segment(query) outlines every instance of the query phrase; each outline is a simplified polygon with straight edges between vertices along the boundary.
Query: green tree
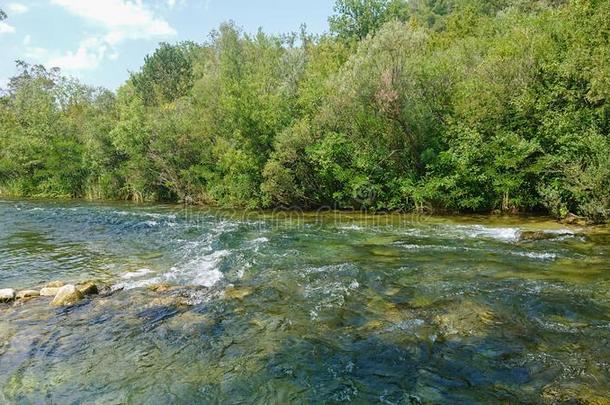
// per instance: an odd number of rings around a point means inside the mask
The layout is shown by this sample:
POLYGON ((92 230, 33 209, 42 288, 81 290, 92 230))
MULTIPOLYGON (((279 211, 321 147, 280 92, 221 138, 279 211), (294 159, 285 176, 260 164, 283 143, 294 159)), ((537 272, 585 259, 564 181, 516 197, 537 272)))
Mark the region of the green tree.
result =
POLYGON ((329 24, 331 32, 343 40, 350 41, 358 41, 366 38, 369 34, 374 33, 385 23, 392 20, 396 20, 405 21, 409 15, 409 9, 407 1, 403 0, 337 0, 334 7, 335 14, 329 18, 329 24))
POLYGON ((160 105, 165 103, 172 102, 181 97, 186 95, 191 89, 193 82, 193 69, 190 54, 195 45, 189 42, 176 45, 171 45, 163 42, 152 55, 146 55, 144 64, 140 71, 131 75, 131 79, 137 92, 146 105, 160 105))

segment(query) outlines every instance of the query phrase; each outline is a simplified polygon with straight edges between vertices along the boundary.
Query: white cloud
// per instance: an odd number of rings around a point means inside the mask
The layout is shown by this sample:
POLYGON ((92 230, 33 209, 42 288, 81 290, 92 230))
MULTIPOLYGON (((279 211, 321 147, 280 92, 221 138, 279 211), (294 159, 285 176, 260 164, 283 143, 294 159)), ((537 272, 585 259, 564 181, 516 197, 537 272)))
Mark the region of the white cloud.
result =
POLYGON ((156 37, 174 36, 177 32, 163 19, 154 15, 153 11, 146 6, 141 0, 50 0, 55 4, 62 7, 71 13, 102 27, 106 30, 105 39, 111 46, 128 39, 148 39, 156 37))
POLYGON ((0 34, 8 34, 13 33, 15 32, 15 28, 5 22, 0 22, 0 34))
POLYGON ((19 14, 27 12, 29 9, 26 5, 19 3, 9 3, 6 8, 9 13, 12 14, 19 14))
MULTIPOLYGON (((149 39, 157 37, 164 37, 176 35, 176 31, 162 18, 158 16, 140 0, 51 0, 52 3, 81 18, 92 25, 99 27, 102 31, 98 37, 88 37, 79 43, 78 50, 60 53, 30 46, 26 47, 25 53, 34 59, 41 60, 47 66, 59 67, 65 70, 74 72, 96 69, 104 59, 116 60, 119 55, 115 47, 120 43, 127 40, 149 39)), ((177 3, 173 0, 172 5, 177 3)))
POLYGON ((81 42, 79 48, 74 52, 70 52, 70 51, 63 55, 55 56, 49 58, 46 64, 53 67, 58 67, 64 70, 71 71, 93 70, 93 69, 97 68, 104 58, 107 51, 108 47, 104 42, 92 37, 86 39, 81 42))
POLYGON ((167 0, 166 2, 168 7, 171 8, 173 8, 176 4, 176 0, 167 0))
MULTIPOLYGON (((61 52, 31 45, 31 37, 27 36, 23 38, 23 56, 29 60, 35 61, 41 63, 49 67, 58 67, 66 71, 73 73, 97 68, 107 55, 109 46, 104 42, 94 37, 85 38, 80 44, 76 51, 61 52)), ((108 59, 116 59, 115 54, 109 55, 108 59)))

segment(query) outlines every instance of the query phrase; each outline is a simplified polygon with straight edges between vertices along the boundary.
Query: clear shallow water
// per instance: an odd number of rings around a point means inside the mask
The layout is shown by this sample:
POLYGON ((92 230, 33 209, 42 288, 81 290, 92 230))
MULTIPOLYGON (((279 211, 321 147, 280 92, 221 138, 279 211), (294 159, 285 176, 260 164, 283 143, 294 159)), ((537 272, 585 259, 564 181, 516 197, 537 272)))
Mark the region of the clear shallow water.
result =
POLYGON ((536 219, 374 217, 354 215, 332 215, 183 211, 178 207, 0 201, 0 287, 32 288, 52 280, 77 281, 95 279, 122 289, 110 296, 94 298, 70 309, 52 309, 44 298, 13 306, 0 304, 0 403, 193 403, 289 403, 458 403, 604 401, 610 396, 610 235, 604 230, 586 231, 536 219), (546 230, 549 238, 536 241, 519 241, 521 231, 546 230), (178 287, 160 294, 146 287, 166 282, 178 287))

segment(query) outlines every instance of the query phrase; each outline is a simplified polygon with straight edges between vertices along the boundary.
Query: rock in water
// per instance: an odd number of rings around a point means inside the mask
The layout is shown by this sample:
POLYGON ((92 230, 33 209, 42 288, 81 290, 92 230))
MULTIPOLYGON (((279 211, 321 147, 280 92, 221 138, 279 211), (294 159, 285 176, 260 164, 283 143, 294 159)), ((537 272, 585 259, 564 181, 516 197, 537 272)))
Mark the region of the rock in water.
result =
POLYGON ((77 286, 77 289, 84 295, 95 295, 99 293, 98 286, 93 283, 89 282, 87 283, 81 284, 77 286))
POLYGON ((564 218, 562 222, 568 224, 573 225, 586 226, 587 224, 587 219, 584 217, 578 216, 574 214, 570 213, 564 218))
POLYGON ((573 233, 567 231, 565 232, 560 232, 538 231, 524 231, 519 234, 519 241, 523 242, 534 241, 540 241, 554 239, 560 237, 569 236, 573 236, 573 233))
POLYGON ((540 240, 549 239, 549 235, 542 231, 524 231, 519 233, 519 240, 522 241, 536 241, 540 240))
POLYGON ((40 292, 36 290, 22 290, 24 291, 20 291, 16 294, 16 298, 18 299, 31 298, 40 296, 40 292))
POLYGON ((45 285, 45 287, 50 288, 60 288, 64 286, 65 284, 64 282, 60 281, 52 281, 45 285))
POLYGON ((164 283, 160 283, 162 284, 155 284, 150 286, 149 289, 154 292, 160 293, 165 292, 172 290, 172 286, 168 284, 164 283))
POLYGON ((60 288, 58 287, 45 287, 40 290, 40 296, 56 296, 60 288))
POLYGON ((51 303, 51 305, 56 306, 68 306, 73 305, 84 298, 83 294, 73 285, 67 285, 60 288, 55 297, 51 303))
POLYGON ((15 298, 15 291, 16 290, 8 288, 10 289, 0 289, 0 302, 9 302, 14 300, 15 298))
POLYGON ((238 288, 232 287, 228 289, 227 289, 224 294, 226 298, 233 299, 242 300, 246 297, 252 293, 252 289, 247 287, 242 288, 238 288))
POLYGON ((495 314, 488 307, 473 301, 463 301, 455 303, 448 308, 446 313, 438 315, 433 319, 432 323, 438 327, 440 336, 446 337, 457 336, 484 336, 488 328, 497 323, 495 314))

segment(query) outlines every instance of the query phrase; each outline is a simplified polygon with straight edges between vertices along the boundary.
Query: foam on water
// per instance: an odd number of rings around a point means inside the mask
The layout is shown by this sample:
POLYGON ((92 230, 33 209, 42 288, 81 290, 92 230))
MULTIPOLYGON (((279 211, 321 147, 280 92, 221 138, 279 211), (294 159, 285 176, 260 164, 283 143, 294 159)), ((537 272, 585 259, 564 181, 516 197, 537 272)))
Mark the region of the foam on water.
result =
MULTIPOLYGON (((189 286, 213 287, 224 278, 221 267, 226 258, 236 253, 234 249, 223 248, 222 238, 238 229, 239 224, 231 221, 222 220, 214 223, 202 223, 203 234, 196 239, 190 240, 179 237, 171 241, 176 247, 168 256, 171 260, 160 265, 154 272, 147 268, 126 273, 121 276, 122 282, 118 283, 115 287, 127 289, 141 288, 160 283, 166 283, 189 286)), ((155 217, 156 219, 148 219, 142 223, 149 226, 155 225, 172 228, 176 224, 166 220, 168 216, 155 217)), ((261 237, 247 243, 248 249, 255 251, 269 239, 261 237)), ((123 213, 115 212, 120 215, 134 215, 128 212, 123 213)), ((153 217, 147 215, 143 217, 153 217)))
POLYGON ((164 276, 169 281, 207 287, 211 287, 217 283, 223 278, 223 274, 219 269, 223 259, 232 253, 228 250, 219 250, 211 253, 202 255, 181 266, 171 268, 169 272, 164 276))
POLYGON ((363 231, 367 229, 367 228, 353 224, 351 225, 339 226, 338 228, 339 230, 358 231, 363 231))
POLYGON ((427 238, 466 239, 480 239, 478 238, 491 239, 506 242, 513 242, 518 241, 521 229, 513 227, 491 227, 480 225, 449 225, 445 224, 439 225, 435 225, 419 227, 401 230, 400 234, 412 237, 427 238))
POLYGON ((518 240, 520 229, 518 228, 500 228, 487 227, 480 225, 464 226, 466 225, 459 225, 454 228, 466 238, 489 238, 509 242, 518 240))
POLYGON ((416 251, 428 251, 465 252, 484 252, 498 254, 507 254, 539 260, 553 260, 558 257, 558 253, 546 252, 520 251, 505 249, 501 250, 497 249, 488 249, 463 246, 453 246, 420 244, 407 244, 399 242, 393 244, 407 250, 416 251))
POLYGON ((424 244, 420 245, 416 244, 406 244, 398 242, 394 244, 398 246, 407 250, 431 250, 454 251, 458 251, 462 250, 466 251, 471 250, 476 250, 474 249, 462 246, 455 246, 433 245, 428 245, 424 244))
POLYGON ((120 211, 112 211, 112 213, 117 215, 124 216, 129 216, 146 217, 156 219, 175 219, 178 217, 174 214, 165 214, 148 212, 120 211))
POLYGON ((515 255, 516 255, 533 259, 548 260, 553 260, 557 258, 557 254, 553 253, 545 252, 510 252, 515 255))
POLYGON ((269 242, 269 239, 266 237, 260 237, 253 240, 249 241, 249 246, 251 246, 253 250, 253 251, 258 252, 260 248, 269 242))
POLYGON ((310 317, 313 321, 318 319, 321 311, 330 310, 343 306, 348 296, 360 288, 360 284, 354 277, 358 271, 357 267, 349 262, 344 264, 307 268, 301 271, 301 276, 304 280, 303 287, 303 297, 316 303, 316 305, 309 312, 310 317))
POLYGON ((194 286, 212 287, 224 278, 223 274, 220 269, 223 259, 231 255, 231 251, 227 250, 213 251, 215 252, 201 254, 195 258, 188 261, 169 268, 168 272, 160 273, 154 273, 148 269, 141 269, 137 271, 125 273, 121 277, 124 281, 115 285, 115 288, 122 288, 127 290, 146 287, 156 284, 165 283, 194 286))
POLYGON ((152 278, 148 278, 144 279, 136 280, 129 282, 115 284, 112 288, 114 290, 120 289, 129 290, 133 290, 133 289, 149 287, 153 285, 163 283, 164 279, 160 277, 154 277, 152 278))
POLYGON ((122 275, 121 276, 122 279, 130 279, 139 278, 147 275, 153 272, 151 270, 147 268, 143 268, 132 272, 128 272, 122 275))

